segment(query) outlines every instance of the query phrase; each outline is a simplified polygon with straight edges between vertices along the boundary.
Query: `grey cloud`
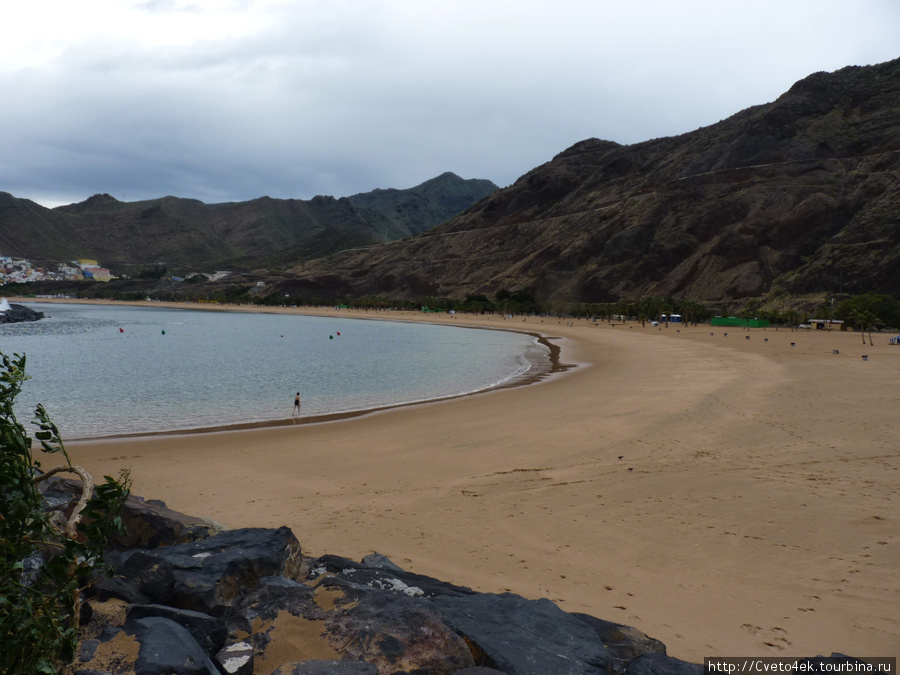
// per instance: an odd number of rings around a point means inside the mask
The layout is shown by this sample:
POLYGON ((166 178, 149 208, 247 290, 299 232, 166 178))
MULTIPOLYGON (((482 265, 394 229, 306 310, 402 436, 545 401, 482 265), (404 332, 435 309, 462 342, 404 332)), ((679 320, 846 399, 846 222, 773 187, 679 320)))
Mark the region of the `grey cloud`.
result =
MULTIPOLYGON (((617 3, 459 3, 459 16, 445 5, 433 16, 425 3, 329 3, 312 12, 308 3, 289 3, 261 22, 262 32, 161 47, 133 45, 112 34, 73 43, 55 67, 0 73, 0 91, 9 92, 0 108, 0 190, 46 202, 77 201, 101 191, 129 201, 172 194, 212 202, 250 199, 259 196, 310 198, 316 194, 347 195, 380 187, 409 187, 447 170, 505 185, 572 144, 592 136, 627 143, 686 132, 773 99, 810 72, 893 58, 900 39, 898 5, 862 0, 872 15, 846 16, 845 5, 824 1, 789 6, 768 1, 736 12, 717 2, 677 3, 696 9, 680 22, 664 3, 650 2, 644 12, 617 3), (791 22, 776 20, 774 12, 790 14, 791 22)), ((141 5, 150 14, 168 16, 176 6, 162 0, 141 5)), ((203 12, 202 7, 178 6, 182 12, 203 12)), ((259 11, 253 3, 243 3, 249 13, 259 11)))

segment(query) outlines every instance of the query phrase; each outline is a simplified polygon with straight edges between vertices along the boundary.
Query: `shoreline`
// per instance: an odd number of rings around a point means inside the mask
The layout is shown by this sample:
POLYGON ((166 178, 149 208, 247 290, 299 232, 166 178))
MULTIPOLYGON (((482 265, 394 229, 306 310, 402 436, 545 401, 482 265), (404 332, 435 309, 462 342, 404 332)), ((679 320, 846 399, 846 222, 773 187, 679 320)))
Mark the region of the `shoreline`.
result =
MULTIPOLYGON (((574 368, 577 364, 561 362, 561 349, 546 336, 538 332, 511 328, 472 325, 462 322, 417 321, 410 318, 398 319, 385 316, 353 316, 337 318, 351 318, 361 320, 389 321, 397 323, 432 323, 436 325, 454 325, 460 328, 475 330, 496 330, 521 333, 533 337, 548 350, 547 365, 532 360, 528 372, 510 377, 503 382, 469 392, 366 408, 305 416, 242 422, 227 424, 92 436, 80 436, 72 438, 66 442, 98 441, 137 438, 148 436, 177 436, 258 429, 274 427, 335 422, 403 407, 409 407, 466 397, 514 387, 527 386, 574 368)), ((13 298, 18 303, 30 302, 52 304, 82 304, 112 306, 152 307, 190 311, 196 309, 211 311, 243 311, 241 305, 201 305, 195 307, 190 303, 168 303, 140 301, 73 300, 63 299, 30 299, 13 298)), ((318 310, 308 311, 303 308, 264 308, 275 310, 270 312, 258 312, 248 308, 247 313, 287 313, 307 316, 332 317, 331 312, 318 310)))
POLYGON ((157 431, 149 431, 99 436, 87 436, 72 438, 69 442, 96 442, 162 436, 182 436, 200 434, 224 433, 278 427, 290 427, 338 422, 358 417, 376 414, 400 408, 413 407, 484 394, 505 389, 532 385, 576 367, 577 364, 561 363, 560 358, 560 350, 547 339, 534 333, 527 333, 538 338, 539 343, 544 344, 550 350, 549 367, 546 371, 533 374, 525 374, 512 377, 505 382, 474 391, 435 398, 400 403, 369 408, 308 416, 288 417, 282 419, 255 421, 213 426, 157 431))
MULTIPOLYGON (((385 411, 327 423, 186 435, 68 442, 73 459, 97 477, 130 468, 135 494, 236 527, 289 525, 309 555, 335 554, 357 560, 376 550, 406 569, 487 592, 549 598, 563 608, 636 627, 668 645, 670 655, 694 662, 713 655, 806 656, 834 651, 859 656, 894 655, 900 640, 900 487, 900 428, 895 424, 900 353, 882 333, 874 346, 862 345, 859 333, 604 324, 530 317, 517 325, 553 338, 565 360, 580 366, 540 383, 385 411)), ((511 323, 497 316, 467 317, 466 323, 504 329, 511 323)), ((461 321, 429 314, 421 320, 444 323, 461 321)), ((377 313, 394 321, 400 312, 377 313)), ((345 310, 326 315, 354 316, 345 310)))

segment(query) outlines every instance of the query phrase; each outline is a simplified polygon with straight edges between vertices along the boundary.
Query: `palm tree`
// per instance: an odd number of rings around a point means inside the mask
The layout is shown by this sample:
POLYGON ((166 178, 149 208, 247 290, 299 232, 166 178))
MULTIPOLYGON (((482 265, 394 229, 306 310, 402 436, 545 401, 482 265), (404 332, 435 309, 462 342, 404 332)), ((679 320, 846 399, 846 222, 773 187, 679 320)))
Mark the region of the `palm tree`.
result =
POLYGON ((799 317, 799 313, 796 309, 792 308, 786 312, 786 317, 792 331, 797 327, 799 317))
POLYGON ((662 302, 659 308, 659 313, 665 315, 665 326, 668 327, 670 317, 673 311, 673 305, 668 302, 662 302))
POLYGON ((866 310, 855 310, 848 317, 855 327, 857 327, 861 330, 863 344, 865 344, 865 332, 868 331, 869 335, 869 345, 873 346, 872 336, 871 334, 872 330, 877 330, 884 324, 873 312, 866 310))
POLYGON ((825 324, 826 328, 830 329, 831 321, 833 317, 833 311, 832 304, 828 302, 824 302, 818 307, 818 312, 822 319, 825 320, 825 324))

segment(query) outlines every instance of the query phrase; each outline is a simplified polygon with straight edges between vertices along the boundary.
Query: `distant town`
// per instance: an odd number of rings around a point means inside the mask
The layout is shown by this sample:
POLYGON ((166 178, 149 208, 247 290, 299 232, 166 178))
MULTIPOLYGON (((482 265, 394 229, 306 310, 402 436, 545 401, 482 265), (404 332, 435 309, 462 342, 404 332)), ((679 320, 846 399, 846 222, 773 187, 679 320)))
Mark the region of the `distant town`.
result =
MULTIPOLYGON (((119 278, 128 278, 125 276, 119 277, 112 275, 109 269, 101 266, 97 260, 91 259, 80 259, 66 263, 59 263, 56 270, 36 264, 29 260, 0 255, 0 285, 44 281, 79 281, 83 280, 101 282, 106 282, 119 278)), ((197 273, 209 280, 217 280, 231 274, 227 271, 218 271, 214 273, 197 273)), ((172 281, 179 282, 196 274, 189 274, 184 277, 171 277, 172 281)))
POLYGON ((36 265, 30 260, 14 258, 0 255, 0 284, 19 283, 54 280, 91 280, 105 282, 117 278, 110 273, 109 269, 101 267, 98 261, 90 259, 81 259, 68 263, 60 263, 57 270, 53 270, 46 267, 36 265))

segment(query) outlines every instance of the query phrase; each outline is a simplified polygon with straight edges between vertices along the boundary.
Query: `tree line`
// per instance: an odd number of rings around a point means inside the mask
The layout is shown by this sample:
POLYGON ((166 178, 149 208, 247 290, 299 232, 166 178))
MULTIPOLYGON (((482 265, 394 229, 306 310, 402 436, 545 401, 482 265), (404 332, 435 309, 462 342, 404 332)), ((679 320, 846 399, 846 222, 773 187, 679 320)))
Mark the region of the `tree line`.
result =
POLYGON ((471 294, 462 299, 446 297, 397 298, 376 295, 335 297, 296 292, 262 291, 250 283, 200 284, 171 283, 150 288, 136 281, 118 281, 109 283, 69 282, 63 286, 48 282, 37 284, 12 284, 4 287, 4 295, 25 295, 36 292, 66 293, 74 297, 138 301, 148 299, 163 301, 196 301, 226 304, 254 304, 262 306, 340 306, 368 310, 418 310, 551 316, 612 321, 616 320, 651 321, 677 313, 685 323, 703 323, 715 316, 735 315, 741 318, 768 320, 771 325, 796 326, 814 319, 842 321, 844 327, 868 332, 885 328, 900 329, 900 300, 890 295, 869 293, 827 301, 804 309, 789 305, 787 298, 779 308, 777 300, 748 299, 741 306, 711 307, 699 301, 674 297, 646 297, 598 303, 554 301, 539 301, 532 289, 509 290, 502 289, 493 294, 471 294))

